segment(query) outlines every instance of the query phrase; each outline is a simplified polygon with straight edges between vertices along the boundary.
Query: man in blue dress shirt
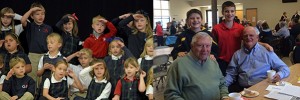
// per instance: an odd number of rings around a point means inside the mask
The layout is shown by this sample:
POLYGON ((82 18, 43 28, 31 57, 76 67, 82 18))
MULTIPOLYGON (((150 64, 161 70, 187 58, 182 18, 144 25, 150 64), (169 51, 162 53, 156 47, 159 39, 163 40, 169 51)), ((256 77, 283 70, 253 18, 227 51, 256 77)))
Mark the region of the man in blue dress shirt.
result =
POLYGON ((273 52, 268 51, 267 49, 258 43, 259 36, 254 27, 246 27, 243 31, 243 44, 242 48, 235 52, 230 62, 226 71, 227 74, 225 78, 226 80, 226 85, 228 86, 229 92, 239 92, 243 90, 243 88, 247 88, 258 83, 263 80, 267 78, 267 71, 270 70, 274 70, 277 72, 274 76, 273 82, 277 82, 284 78, 288 77, 290 73, 290 71, 287 65, 273 52))

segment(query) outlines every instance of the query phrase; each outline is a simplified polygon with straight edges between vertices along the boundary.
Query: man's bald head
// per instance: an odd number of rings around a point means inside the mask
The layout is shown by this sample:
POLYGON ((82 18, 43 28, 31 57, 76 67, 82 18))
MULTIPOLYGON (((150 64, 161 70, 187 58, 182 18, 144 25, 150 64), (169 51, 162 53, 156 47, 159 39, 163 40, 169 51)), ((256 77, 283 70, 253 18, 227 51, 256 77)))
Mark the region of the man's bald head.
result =
POLYGON ((250 26, 246 27, 245 27, 243 31, 243 36, 242 34, 243 38, 244 46, 248 49, 252 49, 258 41, 259 37, 259 36, 254 27, 250 26))
POLYGON ((257 33, 255 27, 249 26, 248 26, 244 28, 243 33, 244 34, 246 32, 252 32, 250 33, 254 32, 257 36, 259 33, 257 33))

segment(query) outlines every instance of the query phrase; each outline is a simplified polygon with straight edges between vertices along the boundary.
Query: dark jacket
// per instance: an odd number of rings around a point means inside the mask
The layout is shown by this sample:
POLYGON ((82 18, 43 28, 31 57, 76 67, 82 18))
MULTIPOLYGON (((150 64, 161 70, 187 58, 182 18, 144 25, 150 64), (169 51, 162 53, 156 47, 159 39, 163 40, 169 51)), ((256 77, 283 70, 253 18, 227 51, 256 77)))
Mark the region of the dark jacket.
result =
MULTIPOLYGON (((178 36, 178 37, 174 46, 174 48, 172 52, 171 53, 171 54, 174 60, 175 59, 176 59, 179 52, 189 52, 191 48, 191 44, 192 38, 196 33, 193 31, 189 29, 188 29, 184 31, 178 36)), ((211 54, 213 54, 217 59, 218 55, 218 49, 219 49, 217 44, 218 43, 214 42, 212 44, 211 50, 211 54)), ((203 31, 201 32, 205 32, 207 33, 211 36, 214 41, 215 41, 215 39, 213 35, 208 31, 203 31)))

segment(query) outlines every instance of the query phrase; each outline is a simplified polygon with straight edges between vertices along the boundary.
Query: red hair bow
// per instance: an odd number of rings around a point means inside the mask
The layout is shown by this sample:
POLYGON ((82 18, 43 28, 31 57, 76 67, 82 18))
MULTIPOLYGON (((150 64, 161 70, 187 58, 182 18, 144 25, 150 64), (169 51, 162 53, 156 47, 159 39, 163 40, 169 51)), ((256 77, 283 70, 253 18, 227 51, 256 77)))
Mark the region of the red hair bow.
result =
POLYGON ((74 19, 78 21, 78 19, 76 15, 75 14, 74 12, 72 15, 72 16, 74 19))

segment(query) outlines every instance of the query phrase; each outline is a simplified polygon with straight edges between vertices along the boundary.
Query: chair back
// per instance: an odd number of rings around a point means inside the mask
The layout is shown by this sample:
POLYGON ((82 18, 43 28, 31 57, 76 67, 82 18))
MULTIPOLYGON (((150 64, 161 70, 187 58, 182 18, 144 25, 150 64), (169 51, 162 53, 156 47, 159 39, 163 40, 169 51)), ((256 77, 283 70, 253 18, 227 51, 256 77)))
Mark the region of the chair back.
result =
POLYGON ((154 57, 153 60, 153 65, 159 66, 163 64, 168 63, 169 59, 169 55, 165 54, 163 55, 159 55, 154 57))

